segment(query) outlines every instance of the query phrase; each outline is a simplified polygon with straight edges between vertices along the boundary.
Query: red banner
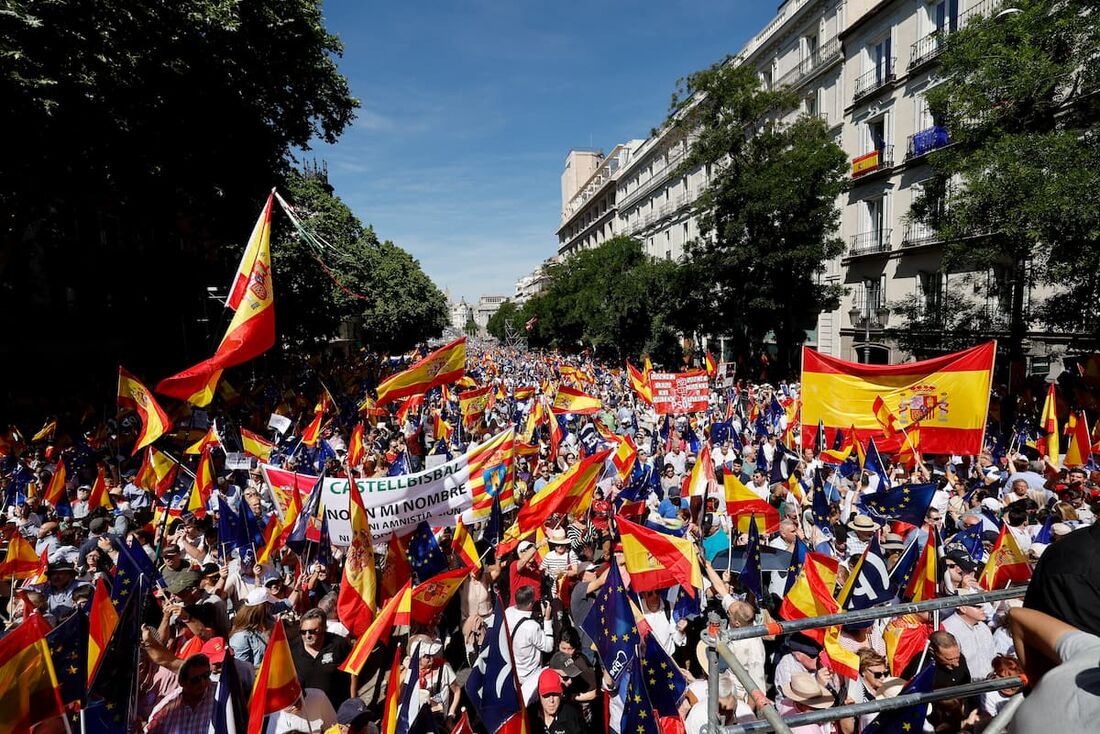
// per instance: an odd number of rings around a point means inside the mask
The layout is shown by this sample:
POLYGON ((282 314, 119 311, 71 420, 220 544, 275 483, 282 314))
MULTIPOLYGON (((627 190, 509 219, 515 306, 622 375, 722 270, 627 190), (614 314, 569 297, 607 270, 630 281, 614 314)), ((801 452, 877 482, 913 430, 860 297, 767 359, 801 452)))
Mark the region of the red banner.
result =
POLYGON ((708 376, 705 370, 696 370, 680 373, 651 373, 649 382, 652 393, 654 410, 658 414, 681 414, 705 411, 709 408, 709 391, 708 376))

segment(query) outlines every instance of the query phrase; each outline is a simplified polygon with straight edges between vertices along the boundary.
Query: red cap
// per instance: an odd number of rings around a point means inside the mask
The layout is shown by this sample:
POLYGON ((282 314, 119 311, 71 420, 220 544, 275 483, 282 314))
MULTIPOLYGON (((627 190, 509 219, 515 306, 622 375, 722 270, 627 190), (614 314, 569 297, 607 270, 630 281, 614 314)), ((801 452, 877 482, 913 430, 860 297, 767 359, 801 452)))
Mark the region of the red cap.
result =
POLYGON ((540 696, 544 696, 554 694, 561 695, 563 691, 560 675, 554 669, 548 668, 540 673, 538 684, 538 691, 540 696))
POLYGON ((203 646, 201 652, 208 657, 211 664, 222 663, 226 655, 226 647, 224 639, 220 637, 215 637, 208 640, 203 646))

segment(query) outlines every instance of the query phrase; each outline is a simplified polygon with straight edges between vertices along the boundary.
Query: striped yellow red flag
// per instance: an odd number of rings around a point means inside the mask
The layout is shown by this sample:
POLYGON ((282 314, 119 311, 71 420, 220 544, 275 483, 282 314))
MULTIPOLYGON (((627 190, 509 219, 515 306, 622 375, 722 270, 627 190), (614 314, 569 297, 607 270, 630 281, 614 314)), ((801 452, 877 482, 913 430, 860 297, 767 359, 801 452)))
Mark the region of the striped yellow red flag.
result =
POLYGON ((63 460, 59 460, 52 475, 44 496, 44 501, 56 508, 58 504, 65 497, 66 491, 65 486, 67 478, 67 471, 63 460))
POLYGON ((213 466, 210 456, 210 448, 205 448, 196 467, 195 476, 189 498, 187 510, 199 517, 205 516, 207 506, 216 485, 213 466))
POLYGON ((635 368, 628 360, 626 364, 629 382, 635 393, 647 404, 652 405, 652 390, 648 382, 647 375, 635 368))
POLYGON ((552 412, 559 414, 572 414, 587 415, 597 413, 602 407, 601 401, 596 397, 589 395, 578 389, 562 385, 558 389, 551 407, 552 412))
POLYGON ((621 536, 626 566, 631 578, 631 587, 636 591, 667 588, 671 586, 682 586, 693 598, 702 586, 702 577, 695 546, 690 540, 665 534, 634 523, 619 516, 616 521, 621 536))
POLYGON ((267 351, 275 342, 274 293, 270 253, 271 214, 273 198, 271 194, 259 216, 235 276, 227 304, 235 313, 214 355, 208 359, 160 382, 156 387, 156 392, 190 402, 199 406, 206 406, 212 399, 223 369, 244 363, 267 351))
MULTIPOLYGON (((809 552, 806 556, 802 569, 784 598, 779 611, 782 619, 793 620, 820 616, 839 612, 840 608, 833 596, 833 592, 839 567, 838 560, 816 552, 809 552)), ((803 631, 822 645, 826 634, 823 629, 803 631)))
POLYGON ((704 442, 693 466, 688 480, 687 497, 706 497, 711 493, 712 489, 717 487, 717 482, 713 460, 710 453, 709 443, 704 442))
POLYGON ((463 418, 463 425, 467 427, 473 426, 482 418, 488 407, 492 392, 492 385, 462 392, 459 397, 460 408, 463 418))
POLYGON ((102 577, 98 577, 96 583, 89 615, 89 633, 87 671, 87 680, 89 687, 95 677, 110 640, 119 622, 119 617, 116 609, 111 600, 110 590, 106 585, 102 577))
POLYGON ((749 523, 755 520, 761 533, 772 532, 778 528, 780 518, 777 510, 742 483, 738 477, 731 473, 725 473, 724 478, 725 500, 728 515, 737 521, 739 530, 743 533, 747 531, 749 523))
POLYGON ((612 457, 612 461, 618 471, 620 479, 625 480, 630 476, 637 458, 637 448, 630 436, 625 435, 615 438, 618 444, 612 457))
POLYGON ((713 379, 717 374, 717 363, 714 357, 708 349, 705 354, 705 370, 708 378, 713 379))
POLYGON ((462 562, 465 567, 473 569, 481 568, 481 561, 473 539, 461 517, 458 517, 452 539, 452 551, 462 562))
POLYGON ((357 642, 346 660, 340 665, 339 669, 352 675, 357 675, 376 645, 380 642, 384 643, 388 641, 390 633, 397 623, 399 609, 408 610, 411 606, 411 581, 407 581, 403 587, 382 608, 371 624, 357 642))
POLYGON ((222 441, 216 427, 216 422, 212 422, 201 439, 184 450, 184 453, 188 455, 200 455, 204 450, 222 445, 222 441))
POLYGON ((515 433, 514 429, 509 429, 467 450, 468 472, 468 489, 472 497, 472 507, 464 517, 469 523, 475 523, 488 517, 491 511, 494 495, 486 487, 487 474, 500 497, 502 509, 506 511, 514 504, 514 464, 515 433))
POLYGON ((35 548, 18 532, 11 537, 4 560, 0 564, 0 578, 11 579, 21 579, 32 578, 39 573, 41 565, 40 559, 35 553, 35 548))
POLYGON ((994 590, 1004 588, 1011 582, 1020 583, 1028 581, 1031 577, 1031 571, 1027 557, 1020 549, 1013 535, 1006 524, 1001 527, 999 537, 991 550, 979 580, 979 584, 983 590, 994 590))
POLYGON ((1040 438, 1037 445, 1041 455, 1049 457, 1051 462, 1056 466, 1059 464, 1061 456, 1060 443, 1060 434, 1057 415, 1057 400, 1055 384, 1050 383, 1040 419, 1040 428, 1047 433, 1044 438, 1040 438))
POLYGON ((379 734, 397 734, 397 719, 400 702, 402 649, 399 642, 390 671, 385 695, 383 712, 379 734))
POLYGON ((353 637, 361 636, 373 620, 376 606, 377 586, 370 525, 360 492, 354 478, 349 474, 348 478, 351 539, 343 570, 343 575, 337 602, 338 619, 349 629, 353 637))
POLYGON ((297 701, 302 691, 281 618, 277 618, 269 639, 266 651, 255 679, 249 705, 248 734, 258 734, 262 730, 266 714, 277 712, 297 701))
POLYGON ((117 400, 119 408, 135 410, 141 421, 142 429, 136 440, 131 455, 135 455, 141 449, 152 443, 171 428, 172 422, 145 385, 120 365, 117 400))
POLYGON ((135 482, 138 486, 155 493, 158 498, 173 484, 178 470, 178 464, 167 455, 150 445, 146 450, 146 454, 135 478, 135 482))
POLYGON ((898 411, 897 422, 900 428, 921 422, 923 450, 929 453, 975 455, 981 452, 989 400, 996 346, 994 341, 967 350, 924 361, 891 365, 873 365, 853 363, 823 354, 808 348, 803 348, 802 389, 802 445, 814 445, 819 421, 829 433, 852 426, 859 431, 859 440, 885 440, 885 432, 873 408, 877 399, 906 408, 898 411))
POLYGON ((415 363, 408 369, 384 380, 377 388, 377 405, 381 406, 388 402, 413 395, 422 394, 435 387, 460 380, 465 375, 466 349, 466 338, 462 337, 429 354, 415 363))
POLYGON ((38 614, 33 614, 0 641, 0 731, 14 733, 30 732, 37 723, 64 715, 62 698, 46 637, 51 626, 38 614))
POLYGON ((57 427, 57 419, 50 419, 43 426, 31 439, 31 443, 52 439, 57 427))
POLYGON ((242 446, 244 453, 261 461, 266 463, 270 461, 271 455, 275 447, 274 443, 251 431, 241 428, 240 433, 242 442, 242 446))
POLYGON ((96 477, 90 490, 88 501, 89 510, 99 507, 103 507, 109 510, 113 509, 106 483, 106 478, 104 466, 99 466, 96 477))
POLYGON ((365 457, 364 430, 365 430, 364 424, 361 420, 354 428, 348 442, 347 455, 347 461, 349 466, 357 468, 362 464, 365 457))
POLYGON ((824 638, 824 647, 830 661, 832 670, 854 682, 859 676, 859 655, 845 648, 840 642, 839 637, 841 626, 831 626, 826 632, 824 638))
POLYGON ((409 613, 411 622, 419 624, 436 625, 448 602, 469 577, 470 569, 465 567, 448 570, 434 576, 412 589, 409 613))

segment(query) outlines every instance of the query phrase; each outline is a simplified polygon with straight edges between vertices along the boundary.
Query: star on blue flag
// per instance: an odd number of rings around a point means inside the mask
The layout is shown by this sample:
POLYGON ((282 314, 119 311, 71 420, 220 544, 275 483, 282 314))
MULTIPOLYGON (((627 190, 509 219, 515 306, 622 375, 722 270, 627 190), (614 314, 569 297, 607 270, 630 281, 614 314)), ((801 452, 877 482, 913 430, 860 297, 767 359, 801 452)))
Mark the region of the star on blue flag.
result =
POLYGON ((899 520, 915 526, 922 525, 937 488, 936 484, 909 484, 891 488, 881 483, 879 491, 859 496, 859 507, 862 512, 878 522, 888 522, 892 520, 899 520))
POLYGON ((788 567, 784 591, 784 597, 790 591, 803 567, 808 549, 806 545, 801 538, 796 537, 788 567))
POLYGON ((519 690, 517 686, 511 650, 511 640, 500 596, 494 594, 494 611, 492 624, 486 631, 482 648, 465 684, 465 689, 484 726, 484 731, 497 732, 511 719, 521 714, 519 690))
MULTIPOLYGON (((882 711, 862 730, 861 734, 916 734, 923 731, 930 703, 920 703, 897 709, 882 711)), ((917 693, 929 693, 933 687, 935 665, 929 664, 908 682, 897 695, 901 696, 917 693)))
POLYGON ((628 673, 625 679, 625 688, 623 700, 623 710, 619 731, 625 734, 659 734, 659 729, 646 685, 640 659, 636 656, 628 667, 628 673))
MULTIPOLYGON (((659 716, 678 716, 678 707, 679 701, 686 691, 687 684, 683 674, 664 649, 656 640, 655 635, 651 634, 647 636, 642 664, 645 686, 649 694, 649 700, 659 716)), ((631 684, 635 673, 631 673, 631 684)), ((624 727, 623 732, 630 731, 624 727)))
POLYGON ((408 559, 419 584, 434 576, 448 568, 447 560, 428 524, 425 520, 419 524, 408 539, 407 550, 408 559))
POLYGON ((86 701, 89 628, 88 614, 82 609, 78 608, 73 614, 47 634, 47 644, 50 650, 63 702, 67 704, 79 701, 82 707, 86 701))
POLYGON ((631 661, 637 654, 637 644, 640 638, 623 581, 617 563, 612 562, 605 584, 598 592, 593 605, 582 624, 582 629, 594 641, 603 666, 614 682, 618 682, 628 668, 631 661))
POLYGON ((752 592, 756 600, 762 600, 761 554, 759 533, 755 519, 755 515, 752 515, 749 522, 748 537, 743 567, 740 572, 740 580, 741 586, 752 592))

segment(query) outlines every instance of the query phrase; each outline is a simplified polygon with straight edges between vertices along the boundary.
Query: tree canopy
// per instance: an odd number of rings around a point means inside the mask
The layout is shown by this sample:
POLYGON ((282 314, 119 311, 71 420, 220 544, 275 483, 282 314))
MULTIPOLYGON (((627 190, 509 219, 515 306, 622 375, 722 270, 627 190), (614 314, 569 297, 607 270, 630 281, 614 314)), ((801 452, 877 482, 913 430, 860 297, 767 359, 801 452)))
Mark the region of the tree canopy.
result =
POLYGON ((777 347, 777 366, 787 373, 797 368, 797 350, 821 312, 837 308, 842 290, 819 280, 826 262, 843 252, 844 244, 836 235, 840 214, 835 200, 847 187, 847 158, 819 118, 804 115, 789 123, 780 122, 787 112, 797 107, 798 95, 785 88, 763 89, 754 66, 722 62, 688 76, 673 99, 668 125, 690 141, 690 149, 679 169, 682 174, 708 164, 713 170, 711 181, 696 203, 701 237, 688 245, 685 269, 696 322, 703 334, 730 336, 735 360, 760 353, 769 334, 777 347))

